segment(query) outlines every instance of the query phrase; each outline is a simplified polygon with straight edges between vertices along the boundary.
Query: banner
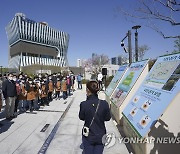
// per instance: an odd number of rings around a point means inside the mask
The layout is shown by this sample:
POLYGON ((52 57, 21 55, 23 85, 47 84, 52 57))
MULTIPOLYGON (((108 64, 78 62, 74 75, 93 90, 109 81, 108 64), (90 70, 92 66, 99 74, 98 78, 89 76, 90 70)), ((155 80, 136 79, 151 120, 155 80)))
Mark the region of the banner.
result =
POLYGON ((171 102, 176 95, 180 90, 180 80, 179 82, 180 74, 180 54, 176 54, 167 56, 161 57, 159 57, 141 86, 132 99, 128 104, 125 109, 124 108, 123 114, 128 120, 141 137, 145 137, 148 132, 153 125, 155 124, 158 119, 163 113, 167 107, 171 102))
POLYGON ((113 92, 113 91, 121 78, 122 77, 124 73, 127 68, 127 65, 122 65, 124 66, 120 66, 120 67, 115 75, 107 88, 105 92, 107 96, 108 94, 109 98, 113 92))
POLYGON ((111 100, 116 106, 120 107, 127 95, 133 86, 140 75, 144 69, 148 62, 148 60, 143 61, 134 63, 132 63, 126 72, 116 88, 111 98, 111 100))

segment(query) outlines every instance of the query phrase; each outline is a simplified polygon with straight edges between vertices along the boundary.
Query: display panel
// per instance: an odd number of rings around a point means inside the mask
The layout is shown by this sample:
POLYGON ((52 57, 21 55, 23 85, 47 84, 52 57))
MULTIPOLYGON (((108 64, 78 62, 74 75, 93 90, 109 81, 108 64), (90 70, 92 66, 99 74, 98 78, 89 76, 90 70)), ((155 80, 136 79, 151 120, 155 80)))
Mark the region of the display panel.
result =
POLYGON ((160 56, 149 73, 141 86, 132 99, 128 104, 125 109, 124 108, 123 114, 131 124, 139 135, 143 137, 145 137, 148 132, 158 119, 160 117, 176 95, 180 90, 180 80, 179 82, 180 74, 180 54, 175 54, 167 56, 161 57, 160 56))
POLYGON ((113 91, 117 85, 119 81, 123 75, 127 68, 127 65, 124 65, 120 66, 120 67, 115 75, 107 88, 105 92, 107 96, 108 94, 109 98, 113 92, 113 91))
POLYGON ((140 75, 144 69, 147 64, 148 64, 148 60, 143 61, 134 63, 132 63, 122 78, 118 85, 114 91, 113 96, 112 94, 111 100, 116 106, 120 107, 127 95, 130 91, 133 86, 140 75))

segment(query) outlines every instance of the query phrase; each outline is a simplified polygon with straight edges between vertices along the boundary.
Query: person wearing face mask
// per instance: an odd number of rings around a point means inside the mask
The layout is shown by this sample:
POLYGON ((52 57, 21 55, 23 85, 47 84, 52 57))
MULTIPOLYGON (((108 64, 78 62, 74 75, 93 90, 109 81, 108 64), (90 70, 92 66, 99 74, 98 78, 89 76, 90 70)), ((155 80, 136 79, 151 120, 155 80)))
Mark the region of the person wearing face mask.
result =
POLYGON ((68 96, 71 96, 71 90, 72 82, 70 76, 68 74, 66 82, 68 83, 66 83, 67 85, 68 96))
POLYGON ((52 94, 54 90, 54 86, 51 75, 49 78, 48 89, 48 100, 50 103, 53 99, 52 98, 52 94))
POLYGON ((67 93, 67 85, 66 78, 65 76, 61 82, 61 90, 63 94, 63 99, 66 100, 68 96, 67 93))
POLYGON ((15 117, 17 117, 18 113, 17 112, 19 101, 19 95, 21 91, 20 84, 20 80, 17 80, 17 76, 15 74, 13 77, 13 80, 16 86, 17 96, 15 101, 15 105, 14 112, 15 117))
POLYGON ((23 80, 21 80, 20 85, 21 91, 19 95, 19 103, 18 106, 21 114, 22 113, 26 111, 27 94, 27 91, 25 89, 25 81, 23 80))
POLYGON ((23 79, 23 75, 21 74, 19 74, 18 80, 22 80, 23 79))
POLYGON ((56 93, 55 97, 56 101, 58 98, 60 101, 60 95, 61 87, 61 83, 60 78, 57 78, 57 81, 55 89, 56 93))
POLYGON ((48 92, 48 90, 46 85, 43 81, 41 84, 41 94, 40 92, 41 104, 42 106, 46 105, 49 106, 49 103, 47 98, 48 92))
POLYGON ((26 85, 27 96, 27 100, 29 107, 30 112, 34 112, 33 111, 35 107, 34 101, 36 100, 36 94, 37 88, 33 82, 33 80, 31 79, 29 79, 26 85))
POLYGON ((8 74, 8 79, 4 81, 2 85, 2 89, 3 95, 5 99, 5 105, 6 103, 5 110, 5 115, 7 120, 10 120, 15 117, 14 114, 15 101, 17 94, 15 82, 13 80, 13 74, 11 73, 8 74))
POLYGON ((54 87, 56 86, 57 78, 57 76, 55 72, 52 77, 52 79, 54 87))

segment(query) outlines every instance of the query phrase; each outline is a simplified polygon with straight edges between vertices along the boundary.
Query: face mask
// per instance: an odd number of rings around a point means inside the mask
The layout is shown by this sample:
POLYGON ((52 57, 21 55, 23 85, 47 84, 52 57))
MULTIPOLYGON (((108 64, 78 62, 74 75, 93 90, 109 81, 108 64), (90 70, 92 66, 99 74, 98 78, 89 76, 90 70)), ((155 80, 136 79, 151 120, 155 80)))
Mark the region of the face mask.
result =
POLYGON ((18 79, 14 78, 13 77, 13 81, 16 81, 18 79))
POLYGON ((40 82, 39 82, 37 84, 40 88, 40 82))
POLYGON ((29 81, 29 84, 32 84, 32 81, 29 81))
POLYGON ((9 80, 13 80, 13 77, 9 77, 9 80))

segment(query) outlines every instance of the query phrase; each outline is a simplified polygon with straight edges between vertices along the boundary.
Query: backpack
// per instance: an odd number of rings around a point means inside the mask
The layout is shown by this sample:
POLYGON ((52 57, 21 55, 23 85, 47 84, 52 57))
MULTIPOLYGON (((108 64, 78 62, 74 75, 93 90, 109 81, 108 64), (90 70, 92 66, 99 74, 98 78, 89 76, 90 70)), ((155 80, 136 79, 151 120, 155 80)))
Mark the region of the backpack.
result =
POLYGON ((71 82, 70 78, 67 78, 67 84, 70 85, 71 83, 71 82))

